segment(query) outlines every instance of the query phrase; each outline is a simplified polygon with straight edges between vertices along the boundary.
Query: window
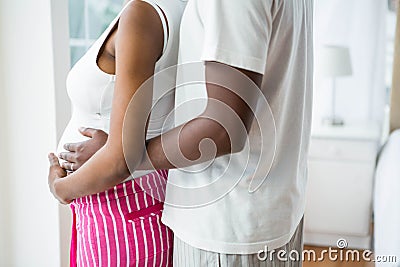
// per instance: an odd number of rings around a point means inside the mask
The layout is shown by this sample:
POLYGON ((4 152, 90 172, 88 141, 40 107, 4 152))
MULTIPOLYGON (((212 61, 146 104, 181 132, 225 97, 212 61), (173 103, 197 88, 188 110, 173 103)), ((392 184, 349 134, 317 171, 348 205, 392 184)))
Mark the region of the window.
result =
POLYGON ((123 0, 69 0, 69 25, 70 33, 71 65, 74 65, 101 34, 122 8, 123 0))

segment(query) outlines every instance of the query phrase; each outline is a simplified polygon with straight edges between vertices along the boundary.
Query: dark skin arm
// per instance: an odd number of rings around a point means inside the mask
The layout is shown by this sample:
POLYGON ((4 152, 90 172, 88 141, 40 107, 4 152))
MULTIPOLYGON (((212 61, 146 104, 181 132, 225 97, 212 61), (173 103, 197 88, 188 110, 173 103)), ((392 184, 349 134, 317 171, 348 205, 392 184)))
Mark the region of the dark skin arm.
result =
POLYGON ((258 95, 254 92, 261 85, 262 75, 248 71, 236 69, 220 63, 212 62, 206 62, 206 69, 207 89, 208 101, 207 106, 204 112, 198 117, 193 119, 188 122, 169 131, 161 136, 156 137, 150 140, 147 145, 147 157, 145 157, 140 168, 145 169, 167 169, 180 168, 190 166, 208 161, 220 156, 238 152, 242 150, 246 141, 248 131, 252 123, 254 115, 248 105, 251 104, 254 108, 256 102, 255 96, 258 95), (244 101, 245 96, 249 100, 248 104, 244 101), (225 88, 216 84, 224 84, 225 88))
MULTIPOLYGON (((262 74, 235 68, 215 62, 206 62, 206 68, 208 103, 204 113, 188 122, 169 131, 161 136, 155 137, 147 142, 147 153, 143 158, 142 164, 136 168, 141 170, 164 169, 171 169, 189 166, 204 162, 220 156, 241 151, 245 141, 254 116, 248 104, 254 106, 256 93, 252 93, 261 86, 262 74), (232 89, 227 89, 214 83, 222 84, 232 89), (247 99, 247 105, 243 98, 247 99)), ((82 132, 93 139, 77 144, 66 144, 66 149, 71 152, 61 154, 60 157, 71 162, 63 164, 64 168, 69 169, 73 160, 74 168, 82 166, 95 150, 100 148, 106 141, 107 137, 105 133, 99 130, 91 129, 86 129, 82 132)))

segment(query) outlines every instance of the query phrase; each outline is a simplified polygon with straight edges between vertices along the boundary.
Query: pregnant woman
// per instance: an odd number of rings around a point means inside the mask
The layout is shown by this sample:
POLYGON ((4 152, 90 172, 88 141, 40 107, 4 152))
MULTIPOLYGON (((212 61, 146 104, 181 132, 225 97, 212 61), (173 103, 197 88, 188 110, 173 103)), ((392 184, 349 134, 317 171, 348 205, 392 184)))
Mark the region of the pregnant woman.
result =
POLYGON ((173 126, 164 120, 174 107, 174 94, 167 91, 175 86, 175 73, 167 72, 159 78, 155 77, 150 90, 139 90, 140 86, 155 74, 177 64, 178 45, 180 21, 186 2, 182 0, 135 0, 129 1, 100 37, 80 60, 72 68, 67 79, 67 90, 73 106, 73 115, 61 139, 58 152, 63 152, 63 144, 86 141, 78 131, 78 127, 90 127, 104 130, 109 136, 107 143, 87 162, 77 171, 67 174, 59 164, 58 159, 53 153, 48 156, 50 161, 49 186, 51 191, 58 200, 65 204, 71 203, 73 212, 74 224, 71 242, 71 266, 172 266, 172 245, 173 237, 171 231, 161 223, 161 216, 167 175, 166 171, 130 173, 124 157, 129 157, 129 163, 139 164, 143 155, 145 140, 159 135, 173 126), (125 139, 130 149, 124 151, 123 140, 123 126, 129 128, 129 138, 125 139))

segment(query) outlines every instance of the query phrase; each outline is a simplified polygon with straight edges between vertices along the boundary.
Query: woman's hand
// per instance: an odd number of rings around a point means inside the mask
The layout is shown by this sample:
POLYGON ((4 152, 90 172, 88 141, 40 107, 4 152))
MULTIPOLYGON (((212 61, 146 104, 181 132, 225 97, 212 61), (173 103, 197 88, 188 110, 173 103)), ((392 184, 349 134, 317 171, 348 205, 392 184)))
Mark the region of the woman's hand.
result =
POLYGON ((50 165, 48 179, 48 185, 51 192, 54 196, 60 203, 64 204, 68 204, 72 201, 71 200, 67 200, 60 197, 56 189, 56 185, 58 180, 63 178, 67 176, 67 172, 60 166, 58 158, 52 153, 51 152, 48 156, 49 161, 50 165))
POLYGON ((77 170, 86 162, 101 148, 106 144, 108 136, 104 131, 96 129, 90 128, 79 128, 79 131, 82 135, 90 138, 89 140, 77 143, 68 143, 64 145, 64 149, 69 152, 63 152, 59 154, 60 159, 67 161, 62 163, 62 167, 66 170, 72 172, 77 170))

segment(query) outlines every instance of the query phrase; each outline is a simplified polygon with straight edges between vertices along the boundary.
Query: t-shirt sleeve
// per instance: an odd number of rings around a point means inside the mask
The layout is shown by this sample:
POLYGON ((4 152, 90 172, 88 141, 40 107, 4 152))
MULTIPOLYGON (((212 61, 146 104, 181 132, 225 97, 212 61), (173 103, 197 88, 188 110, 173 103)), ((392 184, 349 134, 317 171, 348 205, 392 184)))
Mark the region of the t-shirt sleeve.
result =
POLYGON ((215 61, 232 66, 259 73, 264 74, 267 58, 269 42, 271 35, 272 21, 270 1, 266 0, 203 0, 203 20, 205 40, 201 59, 204 61, 215 61))

